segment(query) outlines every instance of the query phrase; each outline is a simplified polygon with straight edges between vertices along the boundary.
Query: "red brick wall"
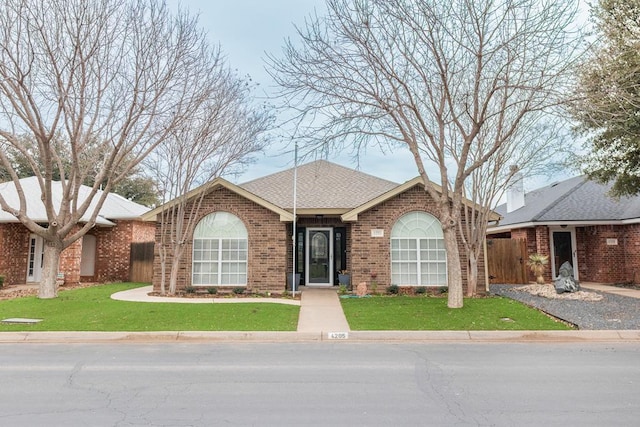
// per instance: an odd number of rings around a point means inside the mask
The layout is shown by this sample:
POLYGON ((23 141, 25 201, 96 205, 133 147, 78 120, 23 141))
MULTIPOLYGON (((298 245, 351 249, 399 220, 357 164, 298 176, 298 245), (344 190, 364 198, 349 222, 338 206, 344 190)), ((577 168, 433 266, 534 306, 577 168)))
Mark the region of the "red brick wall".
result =
MULTIPOLYGON (((391 230, 396 222, 402 215, 414 211, 421 211, 429 213, 437 217, 435 209, 435 203, 421 186, 416 186, 397 196, 378 205, 366 212, 359 214, 358 221, 351 225, 351 243, 350 262, 352 273, 352 283, 356 284, 364 281, 371 283, 371 273, 376 274, 379 290, 382 290, 391 283, 390 246, 390 240, 391 230), (380 238, 371 237, 371 229, 384 229, 384 237, 380 238)), ((467 266, 468 262, 460 235, 458 241, 463 280, 463 286, 466 291, 467 266)), ((478 284, 478 292, 482 292, 485 288, 484 257, 482 254, 479 259, 478 284)))
POLYGON ((153 242, 155 237, 155 224, 151 222, 133 221, 131 223, 132 230, 131 237, 131 243, 153 242))
POLYGON ((637 256, 637 248, 634 249, 636 238, 633 231, 635 226, 610 226, 602 225, 576 229, 576 236, 578 243, 578 248, 580 280, 609 283, 629 281, 633 280, 633 267, 627 267, 627 258, 631 265, 637 256), (607 239, 617 239, 618 245, 607 245, 607 239))
MULTIPOLYGON (((287 224, 280 221, 279 215, 222 187, 220 187, 210 192, 203 200, 198 221, 207 215, 214 212, 228 212, 234 214, 242 220, 248 232, 248 266, 247 289, 252 292, 283 292, 286 284, 286 273, 291 267, 286 265, 288 248, 290 244, 290 236, 287 232, 287 224)), ((185 251, 179 272, 177 288, 182 289, 191 284, 193 238, 187 240, 185 251)), ((161 236, 161 230, 158 222, 155 233, 156 243, 154 262, 154 273, 153 284, 156 291, 160 289, 161 268, 158 247, 161 236)), ((168 263, 167 278, 170 268, 170 258, 168 263)))
MULTIPOLYGON (((640 224, 633 224, 629 225, 605 225, 582 227, 575 228, 579 277, 580 281, 609 283, 620 282, 637 282, 640 278, 640 224), (618 245, 607 245, 607 239, 617 239, 618 245)), ((538 226, 534 228, 512 230, 512 238, 526 238, 528 254, 536 252, 543 254, 550 255, 550 234, 547 226, 538 226)), ((551 263, 544 276, 547 281, 551 282, 551 263)))
POLYGON ((96 255, 95 274, 93 278, 83 278, 84 280, 103 281, 125 281, 129 280, 130 274, 130 244, 134 242, 148 242, 154 240, 155 228, 155 224, 153 223, 138 221, 116 221, 116 227, 96 227, 90 234, 96 235, 96 255))
POLYGON ((82 237, 68 247, 61 253, 59 265, 59 273, 64 273, 64 284, 76 284, 80 282, 80 267, 82 248, 82 237))
MULTIPOLYGON (((352 283, 356 284, 362 281, 371 282, 371 274, 375 272, 380 292, 390 284, 390 236, 391 230, 397 219, 406 213, 414 211, 422 211, 434 214, 434 204, 422 187, 415 187, 359 215, 358 222, 344 224, 336 217, 313 218, 300 218, 298 223, 299 227, 347 227, 347 266, 350 271, 352 283), (371 229, 384 229, 384 238, 371 238, 371 229)), ((291 232, 293 224, 280 222, 278 215, 224 188, 217 188, 204 199, 199 218, 218 211, 229 212, 239 217, 245 224, 249 235, 248 290, 254 292, 283 292, 286 281, 286 273, 291 271, 292 257, 291 232)), ((192 239, 188 239, 178 278, 178 290, 182 289, 191 284, 192 254, 192 239)), ((156 227, 156 243, 153 286, 157 292, 160 288, 161 269, 158 244, 161 237, 159 222, 156 227)), ((484 258, 481 254, 479 262, 479 280, 478 289, 481 293, 485 286, 484 258)), ((464 286, 466 287, 467 261, 461 239, 459 243, 464 286)))
MULTIPOLYGON (((62 252, 59 267, 59 271, 65 275, 65 284, 75 284, 81 281, 126 281, 129 277, 130 242, 135 241, 153 241, 155 224, 138 221, 117 221, 115 227, 96 227, 88 233, 96 236, 96 264, 95 275, 91 277, 80 277, 80 266, 82 250, 82 237, 62 252)), ((30 232, 20 224, 1 224, 0 229, 0 273, 6 276, 5 284, 20 284, 26 281, 28 257, 28 249, 30 232)))
POLYGON ((5 276, 5 285, 21 284, 26 282, 28 255, 29 233, 22 224, 9 223, 5 224, 0 224, 0 273, 5 276))
POLYGON ((635 283, 640 283, 640 224, 631 224, 625 226, 625 234, 623 244, 624 244, 625 258, 625 281, 631 281, 635 283))

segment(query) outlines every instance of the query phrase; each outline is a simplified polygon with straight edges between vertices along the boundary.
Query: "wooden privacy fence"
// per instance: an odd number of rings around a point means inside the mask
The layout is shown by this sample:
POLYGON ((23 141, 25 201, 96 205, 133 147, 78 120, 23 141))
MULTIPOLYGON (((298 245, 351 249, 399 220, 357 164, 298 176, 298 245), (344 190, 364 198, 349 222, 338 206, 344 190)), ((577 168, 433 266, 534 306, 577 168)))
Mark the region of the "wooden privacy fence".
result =
POLYGON ((487 252, 488 270, 490 283, 501 284, 522 284, 528 282, 528 275, 526 263, 527 255, 526 240, 504 239, 487 239, 487 252))
POLYGON ((130 275, 129 280, 132 282, 152 282, 153 273, 154 242, 144 242, 142 243, 131 243, 130 250, 130 275))

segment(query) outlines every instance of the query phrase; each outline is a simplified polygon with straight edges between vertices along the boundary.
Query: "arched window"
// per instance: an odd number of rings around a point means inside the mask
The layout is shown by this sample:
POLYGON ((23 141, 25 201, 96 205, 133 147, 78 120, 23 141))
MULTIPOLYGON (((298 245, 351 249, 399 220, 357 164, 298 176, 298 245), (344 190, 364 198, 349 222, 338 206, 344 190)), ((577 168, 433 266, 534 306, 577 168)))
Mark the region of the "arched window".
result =
POLYGON ((391 284, 403 286, 447 286, 447 274, 446 253, 441 225, 437 218, 425 212, 414 211, 401 216, 394 225, 391 232, 391 284))
POLYGON ((247 282, 247 231, 242 221, 234 215, 226 212, 215 212, 204 217, 197 225, 194 231, 192 281, 192 286, 245 286, 247 282))

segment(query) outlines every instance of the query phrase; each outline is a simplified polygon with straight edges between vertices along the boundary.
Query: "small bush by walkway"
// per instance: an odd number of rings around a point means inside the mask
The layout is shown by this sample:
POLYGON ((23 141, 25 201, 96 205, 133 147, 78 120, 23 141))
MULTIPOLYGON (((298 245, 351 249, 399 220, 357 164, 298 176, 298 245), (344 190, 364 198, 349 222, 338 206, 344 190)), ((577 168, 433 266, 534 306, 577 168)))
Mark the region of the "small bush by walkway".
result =
POLYGON ((555 320, 538 311, 518 302, 501 297, 465 299, 463 309, 448 309, 446 298, 396 296, 389 297, 356 298, 340 299, 351 330, 565 330, 571 328, 564 323, 555 320))
POLYGON ((138 283, 119 283, 102 285, 88 288, 61 291, 58 298, 49 300, 42 300, 32 297, 19 298, 0 302, 0 320, 8 318, 25 318, 44 319, 40 323, 28 325, 4 324, 0 323, 0 331, 296 331, 299 310, 297 306, 264 303, 221 304, 187 304, 127 302, 111 300, 110 295, 117 292, 142 286, 138 283))

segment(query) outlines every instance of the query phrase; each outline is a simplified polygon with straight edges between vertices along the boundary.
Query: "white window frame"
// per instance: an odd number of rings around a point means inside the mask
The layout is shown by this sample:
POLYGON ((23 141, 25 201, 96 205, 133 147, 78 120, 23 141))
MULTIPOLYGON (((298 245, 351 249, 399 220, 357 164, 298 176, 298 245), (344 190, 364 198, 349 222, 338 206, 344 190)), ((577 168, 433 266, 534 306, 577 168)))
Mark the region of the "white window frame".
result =
POLYGON ((204 217, 201 221, 207 218, 211 215, 218 215, 222 214, 231 216, 238 224, 242 224, 242 233, 245 237, 234 237, 230 236, 214 235, 202 237, 196 237, 197 225, 194 230, 194 234, 192 252, 192 265, 191 284, 195 287, 246 287, 248 279, 248 233, 241 219, 231 213, 225 212, 215 212, 204 217), (211 264, 216 265, 216 272, 209 273, 196 272, 196 265, 206 265, 211 264), (233 283, 223 283, 223 276, 226 274, 240 276, 244 275, 244 281, 237 281, 233 283), (196 251, 209 252, 216 252, 217 256, 213 259, 196 259, 196 251), (216 278, 215 283, 196 283, 196 276, 214 275, 216 278), (236 265, 240 267, 239 271, 233 272, 224 272, 223 265, 236 265), (232 259, 224 259, 224 251, 237 251, 237 256, 232 259), (196 242, 206 242, 211 242, 210 249, 196 248, 196 242), (225 243, 230 243, 237 242, 234 248, 224 249, 225 243), (242 242, 244 242, 244 247, 240 248, 242 242))
MULTIPOLYGON (((392 229, 390 239, 391 283, 400 286, 410 286, 439 287, 448 286, 447 267, 447 256, 440 222, 432 215, 426 212, 418 211, 414 211, 406 214, 399 218, 392 229), (437 225, 437 230, 434 236, 407 236, 397 237, 396 226, 409 215, 415 215, 417 214, 429 221, 431 227, 437 225), (438 276, 444 273, 444 283, 423 283, 422 275, 423 271, 423 263, 427 263, 438 267, 435 274, 438 276), (395 277, 405 274, 400 271, 394 271, 404 264, 415 265, 415 274, 416 279, 415 283, 396 283, 395 277), (429 242, 441 242, 436 244, 436 251, 444 253, 442 259, 422 259, 422 250, 431 251, 429 242), (415 242, 415 249, 402 249, 400 241, 415 242), (408 256, 407 259, 394 259, 394 255, 401 253, 402 250, 414 256, 408 256), (421 248, 421 241, 427 242, 425 250, 421 248), (398 242, 398 248, 394 248, 394 242, 398 242)), ((407 273, 413 275, 414 273, 407 273)))

